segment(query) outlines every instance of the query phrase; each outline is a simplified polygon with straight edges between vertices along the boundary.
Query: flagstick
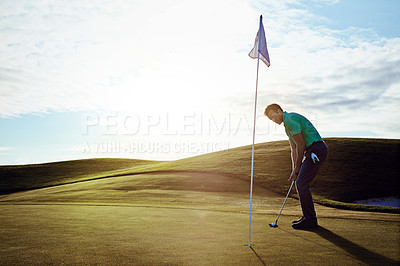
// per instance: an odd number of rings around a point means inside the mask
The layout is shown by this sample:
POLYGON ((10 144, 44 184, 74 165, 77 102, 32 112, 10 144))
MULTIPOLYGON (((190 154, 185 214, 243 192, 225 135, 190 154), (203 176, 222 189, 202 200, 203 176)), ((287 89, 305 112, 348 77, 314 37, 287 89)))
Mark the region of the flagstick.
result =
POLYGON ((255 245, 251 245, 251 226, 252 208, 252 204, 253 184, 254 164, 254 153, 255 139, 256 119, 257 96, 258 88, 258 83, 259 63, 259 55, 260 53, 258 51, 257 66, 256 86, 255 99, 254 117, 253 134, 252 154, 251 169, 251 178, 250 197, 250 205, 249 224, 249 238, 248 245, 245 245, 250 247, 255 245))

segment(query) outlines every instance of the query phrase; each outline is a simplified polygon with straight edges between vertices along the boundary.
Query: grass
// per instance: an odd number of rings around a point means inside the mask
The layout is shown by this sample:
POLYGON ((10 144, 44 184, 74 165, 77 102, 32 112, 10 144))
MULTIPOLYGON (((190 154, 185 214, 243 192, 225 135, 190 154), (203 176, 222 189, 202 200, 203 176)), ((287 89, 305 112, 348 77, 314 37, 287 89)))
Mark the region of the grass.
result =
MULTIPOLYGON (((374 210, 362 211, 370 207, 344 202, 360 197, 399 195, 392 188, 397 184, 396 167, 394 161, 398 159, 398 140, 327 139, 330 155, 312 186, 315 197, 326 205, 315 205, 321 228, 311 231, 298 231, 291 229, 290 221, 302 215, 298 202, 295 198, 289 198, 278 223, 278 228, 269 228, 268 223, 274 222, 289 186, 287 179, 290 172, 290 156, 287 142, 262 143, 256 146, 256 170, 253 200, 252 233, 252 248, 243 246, 248 243, 250 146, 168 162, 113 159, 97 159, 22 166, 0 166, 1 181, 0 210, 0 264, 9 265, 44 264, 155 265, 327 265, 398 265, 400 261, 400 216, 396 213, 378 213, 374 210), (392 158, 371 164, 366 163, 378 160, 384 156, 392 158), (358 170, 363 174, 362 178, 357 177, 358 170), (327 205, 344 208, 348 210, 332 208, 327 205), (376 176, 384 177, 377 182, 376 176), (366 166, 369 170, 359 169, 366 166)), ((378 211, 393 212, 398 207, 378 211)))
POLYGON ((398 265, 400 257, 398 250, 398 223, 390 222, 350 219, 320 218, 321 228, 313 231, 297 231, 290 229, 290 217, 285 216, 280 220, 278 228, 268 228, 267 223, 275 219, 275 215, 254 214, 252 224, 252 248, 244 247, 248 242, 248 213, 189 209, 119 206, 71 205, 0 205, 2 223, 0 227, 2 238, 0 245, 1 264, 10 265, 43 264, 61 264, 74 265, 79 264, 118 265, 325 265, 398 265))
MULTIPOLYGON (((332 138, 325 140, 329 148, 328 158, 320 170, 312 185, 315 201, 332 207, 367 211, 376 211, 400 213, 399 208, 353 204, 353 201, 379 197, 400 196, 398 192, 400 171, 398 164, 400 160, 400 140, 332 138)), ((37 165, 15 166, 0 166, 0 193, 5 194, 13 192, 102 178, 147 173, 173 173, 196 172, 214 174, 248 182, 249 178, 251 157, 251 146, 237 148, 179 160, 163 162, 121 159, 97 159, 63 162, 37 165)), ((290 150, 287 140, 267 143, 257 144, 255 151, 255 186, 283 195, 287 192, 288 185, 287 178, 291 173, 290 150)), ((200 188, 189 184, 182 190, 195 190, 200 188)), ((174 189, 182 180, 171 184, 168 189, 174 189)), ((218 180, 213 180, 208 186, 214 186, 218 180)), ((293 197, 297 196, 292 192, 293 197)))
POLYGON ((143 165, 147 165, 148 166, 156 162, 143 160, 121 159, 87 159, 85 160, 76 160, 42 164, 35 164, 18 166, 0 166, 0 193, 4 194, 12 192, 34 189, 56 185, 64 184, 88 180, 106 176, 112 175, 116 172, 143 165))

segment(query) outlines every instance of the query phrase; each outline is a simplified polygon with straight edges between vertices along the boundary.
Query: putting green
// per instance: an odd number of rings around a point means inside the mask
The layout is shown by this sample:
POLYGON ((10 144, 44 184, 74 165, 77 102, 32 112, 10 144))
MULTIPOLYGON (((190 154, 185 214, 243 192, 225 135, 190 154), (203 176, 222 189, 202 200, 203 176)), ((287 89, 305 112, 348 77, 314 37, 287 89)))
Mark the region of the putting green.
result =
POLYGON ((356 219, 320 218, 320 228, 313 231, 297 231, 290 228, 291 216, 281 216, 278 228, 269 228, 268 223, 275 220, 276 215, 266 214, 254 214, 252 218, 252 248, 243 246, 248 243, 248 214, 240 212, 187 209, 188 208, 82 205, 50 204, 52 205, 0 205, 0 233, 2 240, 0 244, 1 263, 10 265, 21 264, 91 264, 114 265, 129 264, 152 265, 254 265, 298 264, 319 265, 325 264, 336 265, 359 265, 360 263, 382 265, 394 265, 399 263, 399 222, 356 219))
POLYGON ((249 201, 248 182, 225 175, 183 171, 177 172, 128 175, 61 185, 0 196, 0 264, 12 265, 21 264, 52 264, 151 265, 302 265, 358 265, 362 264, 395 265, 400 264, 400 214, 339 210, 318 205, 316 207, 321 228, 312 231, 297 231, 291 228, 291 221, 302 214, 297 200, 289 198, 278 224, 279 228, 271 228, 267 225, 274 221, 285 197, 258 186, 254 187, 252 226, 252 248, 244 246, 248 243, 249 201))

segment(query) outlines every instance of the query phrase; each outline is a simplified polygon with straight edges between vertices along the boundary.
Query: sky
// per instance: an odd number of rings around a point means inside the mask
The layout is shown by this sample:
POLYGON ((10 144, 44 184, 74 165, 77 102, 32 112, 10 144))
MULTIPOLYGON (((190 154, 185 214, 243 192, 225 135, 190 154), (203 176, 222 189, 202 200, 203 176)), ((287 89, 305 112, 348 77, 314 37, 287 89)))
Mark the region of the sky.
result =
POLYGON ((256 143, 287 139, 283 126, 276 125, 263 116, 264 108, 271 103, 279 103, 287 112, 297 112, 307 117, 316 127, 323 137, 351 137, 400 138, 400 130, 400 1, 394 0, 205 0, 201 1, 185 0, 101 0, 97 1, 81 0, 62 1, 42 0, 2 0, 0 6, 0 165, 15 165, 89 158, 126 158, 160 160, 172 160, 252 144, 252 137, 257 65, 257 61, 248 56, 257 34, 260 14, 262 15, 271 63, 270 68, 261 62, 259 68, 256 129, 256 143))

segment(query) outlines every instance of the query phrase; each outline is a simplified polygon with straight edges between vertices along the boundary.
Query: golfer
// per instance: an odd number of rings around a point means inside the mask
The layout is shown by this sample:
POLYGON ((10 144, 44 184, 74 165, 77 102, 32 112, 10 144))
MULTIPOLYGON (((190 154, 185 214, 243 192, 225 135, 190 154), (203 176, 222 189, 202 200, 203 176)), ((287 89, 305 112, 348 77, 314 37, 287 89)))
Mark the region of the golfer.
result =
POLYGON ((294 113, 289 113, 285 111, 277 104, 270 104, 265 110, 264 114, 271 120, 279 125, 284 123, 285 130, 290 142, 292 165, 292 170, 289 181, 295 181, 297 192, 298 193, 303 215, 300 219, 292 222, 292 227, 296 229, 308 229, 318 227, 317 219, 315 211, 310 188, 310 184, 316 175, 319 169, 326 158, 328 153, 328 148, 318 132, 309 120, 300 114, 294 113))

